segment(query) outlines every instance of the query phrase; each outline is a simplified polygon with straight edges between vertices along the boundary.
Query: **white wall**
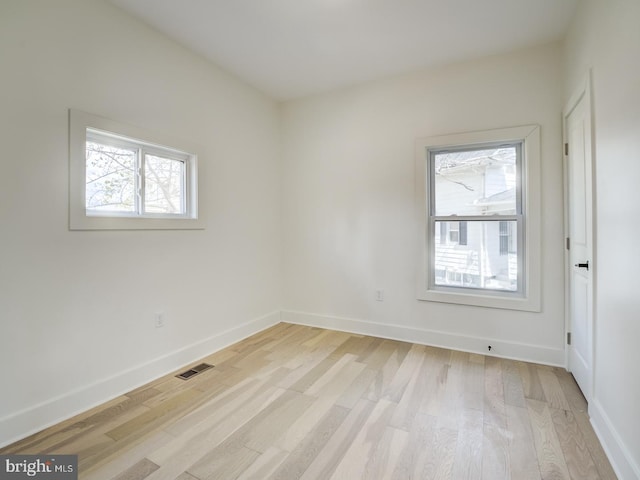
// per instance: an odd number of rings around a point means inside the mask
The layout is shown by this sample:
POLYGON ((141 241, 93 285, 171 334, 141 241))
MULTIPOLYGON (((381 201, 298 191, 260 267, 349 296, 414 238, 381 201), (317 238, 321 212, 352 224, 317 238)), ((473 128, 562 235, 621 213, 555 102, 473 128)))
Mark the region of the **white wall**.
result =
POLYGON ((108 4, 92 0, 3 0, 0 4, 0 140, 1 149, 0 204, 0 445, 136 386, 279 320, 281 263, 280 234, 280 124, 278 104, 108 4), (126 231, 90 232, 68 231, 68 113, 70 107, 171 135, 201 145, 201 190, 208 228, 203 231, 126 231), (168 325, 157 330, 152 326, 155 311, 164 311, 168 325))
POLYGON ((640 236, 640 101, 640 3, 636 0, 586 0, 581 2, 565 44, 565 101, 591 68, 594 121, 597 234, 595 356, 595 372, 594 397, 590 405, 592 421, 621 479, 640 478, 640 376, 637 369, 640 364, 640 298, 638 294, 640 263, 638 240, 640 236))
POLYGON ((561 45, 553 45, 430 70, 285 103, 283 107, 283 183, 284 303, 283 320, 345 329, 487 353, 487 344, 493 345, 492 353, 554 364, 564 363, 564 340, 561 121, 561 45), (542 313, 469 307, 416 300, 416 266, 419 259, 418 224, 414 215, 414 140, 419 137, 515 126, 541 124, 544 229, 542 233, 543 265, 542 313), (374 290, 384 289, 384 302, 374 301, 374 290))

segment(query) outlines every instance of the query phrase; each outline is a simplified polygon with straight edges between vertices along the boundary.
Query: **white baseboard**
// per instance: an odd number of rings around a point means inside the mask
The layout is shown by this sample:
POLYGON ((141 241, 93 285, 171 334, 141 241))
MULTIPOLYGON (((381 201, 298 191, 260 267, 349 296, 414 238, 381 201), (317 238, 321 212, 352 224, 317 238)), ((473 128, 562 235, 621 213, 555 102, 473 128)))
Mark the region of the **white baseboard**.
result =
POLYGON ((432 330, 411 328, 399 325, 377 323, 361 320, 284 310, 281 314, 281 321, 291 323, 330 329, 391 339, 481 354, 554 366, 564 366, 565 356, 564 349, 556 349, 543 346, 512 342, 507 342, 493 339, 468 336, 432 330), (486 349, 488 345, 492 346, 491 352, 486 349))
POLYGON ((625 444, 620 437, 602 406, 597 399, 593 399, 589 404, 589 412, 591 423, 616 474, 620 480, 640 480, 640 467, 634 459, 625 444))
POLYGON ((280 322, 280 312, 278 311, 254 319, 165 355, 106 378, 101 379, 83 387, 0 418, 0 447, 6 446, 41 430, 67 419, 178 369, 274 325, 280 322))

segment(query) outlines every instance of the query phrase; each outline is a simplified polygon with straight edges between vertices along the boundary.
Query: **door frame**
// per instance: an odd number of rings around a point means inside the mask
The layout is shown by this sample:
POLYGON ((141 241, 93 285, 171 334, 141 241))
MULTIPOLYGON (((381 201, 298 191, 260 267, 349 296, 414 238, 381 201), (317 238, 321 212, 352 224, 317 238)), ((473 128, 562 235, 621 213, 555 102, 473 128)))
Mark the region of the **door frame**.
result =
POLYGON ((568 141, 567 126, 568 117, 581 100, 585 100, 586 120, 586 130, 590 136, 589 149, 591 162, 591 252, 590 265, 591 299, 590 303, 591 315, 591 343, 589 347, 591 356, 591 368, 589 382, 589 392, 582 392, 590 406, 595 388, 595 340, 596 314, 597 259, 596 236, 596 182, 594 136, 594 126, 592 100, 591 69, 584 76, 565 105, 562 115, 563 141, 562 149, 564 184, 564 226, 565 294, 565 335, 564 339, 565 353, 565 369, 570 372, 570 350, 567 340, 567 335, 571 330, 571 268, 570 253, 566 246, 566 239, 570 237, 569 224, 569 186, 568 157, 565 153, 565 145, 568 141))

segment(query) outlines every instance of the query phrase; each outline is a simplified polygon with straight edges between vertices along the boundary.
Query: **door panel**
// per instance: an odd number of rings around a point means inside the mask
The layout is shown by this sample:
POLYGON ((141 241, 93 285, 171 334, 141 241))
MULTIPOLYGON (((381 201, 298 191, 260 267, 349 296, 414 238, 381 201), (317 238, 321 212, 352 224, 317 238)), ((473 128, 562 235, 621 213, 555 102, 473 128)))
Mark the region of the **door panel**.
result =
POLYGON ((570 239, 568 280, 569 330, 571 334, 571 344, 569 345, 568 366, 588 401, 591 396, 593 363, 593 271, 594 267, 592 249, 593 228, 592 219, 592 176, 590 107, 587 88, 565 118, 565 135, 568 145, 567 165, 568 211, 568 234, 570 239))

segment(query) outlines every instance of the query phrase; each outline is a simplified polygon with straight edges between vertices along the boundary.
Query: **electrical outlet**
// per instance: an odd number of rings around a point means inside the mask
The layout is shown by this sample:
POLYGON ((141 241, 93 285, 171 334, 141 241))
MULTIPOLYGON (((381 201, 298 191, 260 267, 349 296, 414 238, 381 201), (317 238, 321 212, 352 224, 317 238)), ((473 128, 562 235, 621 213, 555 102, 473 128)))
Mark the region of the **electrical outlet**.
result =
POLYGON ((160 312, 155 314, 155 323, 154 321, 155 328, 161 328, 165 326, 165 318, 164 313, 160 312))
POLYGON ((384 301, 384 291, 382 290, 376 290, 375 293, 375 300, 380 302, 384 301))

